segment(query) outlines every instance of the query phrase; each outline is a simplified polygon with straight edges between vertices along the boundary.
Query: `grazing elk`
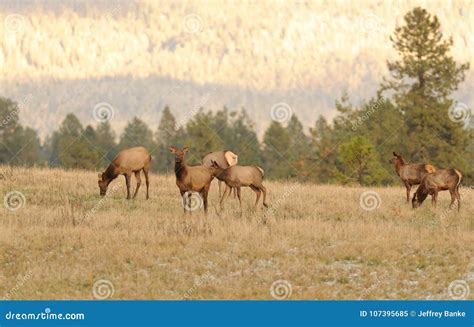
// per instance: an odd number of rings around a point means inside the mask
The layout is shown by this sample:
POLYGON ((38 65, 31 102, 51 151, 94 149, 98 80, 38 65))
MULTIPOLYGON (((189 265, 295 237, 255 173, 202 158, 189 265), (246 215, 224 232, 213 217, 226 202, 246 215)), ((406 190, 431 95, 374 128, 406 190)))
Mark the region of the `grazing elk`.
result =
POLYGON ((412 203, 413 208, 416 208, 421 205, 428 195, 432 195, 432 203, 433 207, 436 207, 438 195, 439 191, 449 190, 451 197, 451 202, 449 206, 450 209, 457 198, 459 212, 461 204, 460 199, 459 187, 462 179, 462 175, 460 171, 456 169, 443 169, 429 174, 425 175, 413 196, 412 203))
POLYGON ((98 183, 100 190, 100 195, 105 196, 109 183, 119 175, 123 175, 125 176, 127 192, 127 199, 130 199, 130 188, 131 174, 134 173, 137 181, 136 189, 133 198, 135 198, 139 189, 141 184, 140 171, 143 170, 146 181, 146 199, 149 199, 149 177, 148 173, 150 168, 151 156, 146 148, 142 147, 135 147, 131 148, 125 149, 118 153, 111 163, 103 173, 99 173, 98 177, 99 177, 98 183))
POLYGON ((406 188, 406 192, 407 202, 411 201, 410 200, 410 196, 411 188, 414 185, 418 185, 426 174, 435 172, 436 171, 435 167, 429 164, 415 164, 405 163, 402 155, 393 152, 393 158, 388 163, 394 164, 395 170, 397 174, 400 178, 404 184, 406 188))
POLYGON ((262 168, 255 166, 241 166, 235 165, 225 169, 221 167, 215 162, 213 160, 213 167, 215 167, 218 172, 215 176, 226 183, 227 186, 221 198, 220 203, 221 208, 223 208, 223 203, 226 197, 230 194, 231 188, 236 188, 240 206, 242 206, 241 197, 241 186, 249 186, 256 194, 255 208, 257 205, 262 192, 263 194, 263 205, 267 208, 266 197, 266 189, 262 183, 264 174, 264 170, 262 168))
MULTIPOLYGON (((209 167, 212 167, 212 161, 215 161, 219 167, 225 169, 238 163, 238 155, 229 150, 211 152, 204 156, 202 160, 202 165, 209 167)), ((218 180, 218 186, 219 198, 221 195, 221 185, 222 181, 216 176, 218 180)))
POLYGON ((198 192, 202 197, 204 206, 204 210, 207 214, 208 204, 208 194, 211 182, 217 173, 219 171, 212 167, 207 167, 203 165, 195 166, 188 166, 185 162, 184 158, 189 149, 186 147, 179 149, 170 146, 169 151, 175 155, 175 167, 176 183, 180 191, 181 196, 183 199, 184 210, 186 213, 186 207, 187 203, 185 197, 185 193, 188 192, 188 202, 191 202, 191 192, 198 192))

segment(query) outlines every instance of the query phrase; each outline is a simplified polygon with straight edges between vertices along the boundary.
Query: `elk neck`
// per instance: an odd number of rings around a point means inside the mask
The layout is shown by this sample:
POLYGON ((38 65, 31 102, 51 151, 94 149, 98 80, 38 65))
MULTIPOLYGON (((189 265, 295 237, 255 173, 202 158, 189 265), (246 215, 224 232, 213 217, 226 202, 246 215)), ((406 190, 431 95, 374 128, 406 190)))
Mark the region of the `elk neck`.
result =
POLYGON ((404 164, 403 160, 401 159, 397 159, 394 164, 397 175, 400 176, 400 170, 401 168, 404 164))
POLYGON ((184 159, 175 159, 175 174, 177 179, 179 180, 185 175, 186 171, 186 164, 184 163, 184 159))

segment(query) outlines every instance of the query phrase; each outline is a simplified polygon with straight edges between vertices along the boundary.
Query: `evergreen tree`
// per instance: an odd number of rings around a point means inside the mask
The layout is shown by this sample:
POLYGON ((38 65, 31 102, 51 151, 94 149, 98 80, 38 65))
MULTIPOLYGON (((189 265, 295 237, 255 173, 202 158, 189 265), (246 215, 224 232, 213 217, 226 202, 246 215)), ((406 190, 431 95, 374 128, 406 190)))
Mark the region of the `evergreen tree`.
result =
POLYGON ((182 147, 183 137, 184 132, 182 128, 177 128, 176 120, 174 116, 171 112, 168 106, 166 106, 163 111, 159 125, 156 134, 156 140, 158 147, 156 160, 151 161, 155 171, 156 170, 162 172, 172 172, 174 165, 174 157, 169 154, 169 146, 182 147))
POLYGON ((60 166, 66 168, 72 168, 95 169, 101 165, 101 158, 100 154, 96 149, 94 145, 89 142, 95 138, 95 132, 91 126, 88 126, 85 131, 79 120, 74 114, 70 113, 64 119, 58 131, 54 132, 51 142, 51 152, 50 164, 54 166, 60 166))
POLYGON ((121 136, 119 144, 119 148, 122 149, 139 146, 142 146, 146 148, 152 153, 157 150, 155 148, 156 146, 153 139, 153 134, 145 122, 136 117, 134 117, 127 125, 124 130, 121 136))
POLYGON ((444 39, 438 18, 421 8, 417 7, 404 16, 405 26, 397 27, 391 40, 395 49, 401 58, 387 63, 392 77, 384 85, 384 90, 388 90, 394 94, 395 103, 404 115, 409 142, 407 148, 406 157, 413 161, 429 162, 441 167, 457 166, 463 170, 467 170, 466 156, 462 155, 467 148, 469 136, 467 130, 463 129, 462 125, 451 121, 448 117, 448 111, 453 102, 450 97, 464 79, 469 63, 458 65, 449 53, 453 43, 452 38, 444 39))
POLYGON ((309 171, 307 165, 307 160, 309 152, 309 139, 305 133, 304 134, 303 126, 296 116, 297 115, 292 115, 289 122, 288 121, 287 131, 290 139, 290 143, 287 155, 288 160, 291 162, 291 177, 296 177, 305 178, 309 175, 309 171))
POLYGON ((321 183, 330 183, 333 179, 333 170, 336 164, 337 148, 333 138, 334 134, 326 119, 322 116, 319 117, 315 124, 314 128, 310 128, 310 157, 308 161, 310 176, 311 180, 321 183))
POLYGON ((239 112, 231 113, 231 119, 228 135, 229 133, 228 139, 226 142, 226 148, 238 154, 239 158, 239 164, 244 165, 255 165, 259 166, 263 164, 259 140, 255 131, 253 123, 244 109, 239 112))
POLYGON ((368 139, 362 136, 356 136, 349 141, 343 144, 339 148, 339 154, 338 158, 341 163, 341 168, 335 168, 336 179, 343 183, 349 183, 356 182, 360 185, 364 185, 373 184, 382 178, 380 175, 384 173, 384 172, 377 159, 373 146, 368 139))
POLYGON ((282 124, 274 120, 265 132, 263 142, 263 155, 265 168, 268 172, 267 176, 276 179, 280 178, 284 179, 289 177, 292 167, 287 155, 290 145, 290 137, 286 128, 282 126, 282 124))
POLYGON ((102 157, 108 162, 112 161, 117 153, 117 148, 116 150, 117 145, 115 141, 115 134, 111 127, 110 123, 108 121, 104 121, 97 126, 95 134, 96 134, 96 144, 99 150, 102 157))
POLYGON ((13 139, 15 132, 19 125, 18 121, 19 119, 19 109, 17 103, 16 103, 9 99, 0 97, 0 163, 7 163, 14 156, 16 152, 14 148, 14 144, 13 139))
POLYGON ((0 163, 15 165, 33 165, 39 161, 40 145, 36 131, 28 127, 22 127, 19 123, 19 109, 18 104, 9 99, 3 98, 0 97, 0 163))
POLYGON ((218 128, 214 122, 215 118, 212 112, 205 112, 201 109, 186 125, 186 134, 185 145, 190 147, 191 150, 187 156, 188 162, 193 163, 200 163, 203 156, 209 152, 223 149, 225 144, 218 134, 218 128))

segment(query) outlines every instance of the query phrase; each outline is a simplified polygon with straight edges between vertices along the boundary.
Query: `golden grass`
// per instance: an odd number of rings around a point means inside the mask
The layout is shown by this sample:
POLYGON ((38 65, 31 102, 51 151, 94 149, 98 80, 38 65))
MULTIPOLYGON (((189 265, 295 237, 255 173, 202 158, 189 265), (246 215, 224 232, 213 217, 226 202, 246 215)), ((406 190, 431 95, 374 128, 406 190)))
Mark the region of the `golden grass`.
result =
POLYGON ((379 194, 381 201, 379 209, 368 211, 361 208, 358 197, 369 189, 326 185, 309 185, 266 181, 271 209, 251 210, 255 194, 249 189, 243 189, 244 210, 240 212, 237 200, 230 198, 223 213, 218 210, 217 184, 213 183, 210 194, 210 211, 206 217, 201 210, 184 216, 174 176, 151 175, 150 200, 146 201, 143 185, 136 200, 126 201, 122 177, 112 183, 120 186, 102 202, 99 196, 95 172, 0 167, 2 178, 0 185, 2 197, 10 191, 20 191, 27 201, 16 212, 1 208, 0 229, 0 296, 15 299, 93 299, 93 284, 102 278, 111 282, 114 290, 112 299, 271 299, 270 288, 275 280, 286 280, 292 287, 291 299, 448 299, 448 285, 455 280, 466 280, 473 290, 474 265, 470 262, 474 248, 473 195, 470 189, 463 189, 463 206, 460 213, 448 210, 449 192, 441 192, 437 210, 433 209, 429 200, 417 211, 406 204, 402 187, 369 188, 379 194))

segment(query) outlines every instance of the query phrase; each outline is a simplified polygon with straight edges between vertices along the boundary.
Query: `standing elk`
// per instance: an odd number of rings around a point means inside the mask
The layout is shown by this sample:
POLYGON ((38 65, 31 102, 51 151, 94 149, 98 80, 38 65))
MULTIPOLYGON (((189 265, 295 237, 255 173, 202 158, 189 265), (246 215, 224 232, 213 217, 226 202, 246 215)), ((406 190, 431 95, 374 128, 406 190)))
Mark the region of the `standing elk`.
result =
POLYGON ((459 191, 459 187, 462 179, 462 175, 460 171, 456 169, 443 169, 429 174, 425 175, 413 196, 412 203, 413 208, 417 208, 421 205, 428 195, 432 195, 432 204, 435 208, 437 204, 438 192, 440 191, 449 190, 451 197, 451 202, 448 208, 451 208, 456 199, 458 203, 458 212, 460 209, 461 203, 461 199, 459 191))
MULTIPOLYGON (((209 167, 212 167, 212 161, 215 161, 219 167, 225 169, 238 163, 238 155, 229 150, 225 150, 223 151, 219 151, 211 152, 204 156, 202 160, 202 165, 209 167)), ((221 186, 222 182, 217 175, 218 182, 218 190, 219 198, 221 195, 221 186)))
POLYGON ((436 171, 435 167, 429 164, 415 164, 405 163, 402 155, 393 152, 393 158, 388 162, 394 165, 395 171, 402 181, 406 188, 407 204, 410 200, 411 186, 420 184, 423 178, 426 174, 435 172, 436 171))
POLYGON ((267 208, 266 197, 266 189, 262 183, 264 174, 264 170, 262 168, 255 166, 241 166, 235 165, 225 169, 221 167, 215 162, 213 160, 213 167, 215 167, 218 172, 215 176, 226 183, 226 188, 221 198, 220 203, 221 208, 223 208, 223 202, 230 193, 232 188, 236 188, 240 206, 242 208, 241 195, 241 186, 249 186, 256 194, 255 208, 257 205, 262 192, 263 194, 263 205, 267 208))
POLYGON ((141 185, 140 172, 143 169, 146 181, 146 199, 149 199, 149 177, 148 173, 150 168, 151 156, 146 148, 142 147, 135 147, 126 149, 119 152, 104 172, 98 175, 99 179, 98 182, 101 196, 105 196, 107 191, 108 186, 112 180, 113 180, 119 175, 125 175, 127 194, 127 199, 130 199, 130 188, 131 174, 134 173, 137 181, 136 189, 133 198, 135 198, 141 185))
POLYGON ((176 183, 180 191, 181 196, 183 200, 184 211, 186 212, 187 204, 185 195, 188 191, 188 201, 191 206, 191 192, 198 192, 201 196, 203 200, 205 214, 207 213, 208 207, 208 194, 211 182, 218 171, 213 167, 207 167, 203 165, 195 166, 190 166, 186 164, 184 158, 189 149, 187 146, 182 149, 180 149, 173 147, 168 148, 175 156, 175 167, 176 183))

